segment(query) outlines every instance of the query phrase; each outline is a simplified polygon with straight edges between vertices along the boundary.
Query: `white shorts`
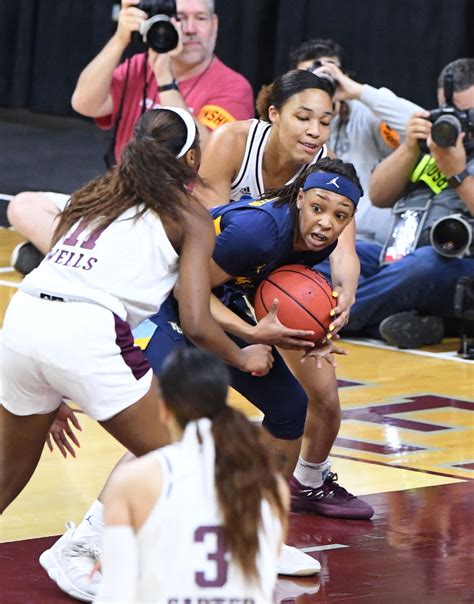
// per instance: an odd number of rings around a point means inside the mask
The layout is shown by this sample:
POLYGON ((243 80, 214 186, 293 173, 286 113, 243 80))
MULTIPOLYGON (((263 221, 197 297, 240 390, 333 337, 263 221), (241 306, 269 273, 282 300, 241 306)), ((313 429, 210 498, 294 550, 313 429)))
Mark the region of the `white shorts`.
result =
POLYGON ((17 415, 42 414, 52 412, 60 405, 63 398, 72 399, 87 415, 96 420, 107 420, 139 400, 148 392, 152 379, 152 371, 141 350, 135 345, 129 325, 109 310, 93 303, 54 301, 38 298, 20 291, 14 295, 6 312, 1 341, 1 380, 3 387, 1 403, 10 412, 17 415))
POLYGON ((45 196, 57 207, 59 211, 64 211, 65 207, 71 196, 72 195, 53 192, 40 192, 45 196))

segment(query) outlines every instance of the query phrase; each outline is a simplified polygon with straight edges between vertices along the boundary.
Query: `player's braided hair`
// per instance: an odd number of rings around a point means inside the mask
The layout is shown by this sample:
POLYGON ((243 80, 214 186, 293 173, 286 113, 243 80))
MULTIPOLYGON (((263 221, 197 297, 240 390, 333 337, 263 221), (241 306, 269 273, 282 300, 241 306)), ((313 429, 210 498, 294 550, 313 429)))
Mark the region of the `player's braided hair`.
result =
POLYGON ((211 418, 216 455, 215 462, 215 481, 220 508, 224 519, 223 531, 226 547, 247 578, 258 580, 256 561, 259 545, 258 532, 261 522, 261 506, 264 499, 275 509, 284 526, 286 521, 286 510, 280 492, 271 454, 265 444, 262 429, 250 423, 241 412, 227 405, 226 401, 230 379, 229 372, 223 362, 210 353, 200 350, 188 348, 180 348, 171 353, 166 359, 158 376, 165 404, 183 429, 188 422, 205 417, 211 418))
POLYGON ((145 113, 136 125, 134 138, 131 139, 122 152, 120 162, 104 175, 93 180, 74 193, 61 216, 53 238, 53 246, 76 223, 82 219, 98 228, 105 228, 129 208, 137 207, 136 219, 149 210, 154 211, 162 218, 178 221, 185 210, 191 210, 197 201, 187 187, 199 181, 205 187, 193 169, 175 157, 177 151, 184 143, 186 135, 184 123, 174 112, 157 110, 153 110, 145 113))

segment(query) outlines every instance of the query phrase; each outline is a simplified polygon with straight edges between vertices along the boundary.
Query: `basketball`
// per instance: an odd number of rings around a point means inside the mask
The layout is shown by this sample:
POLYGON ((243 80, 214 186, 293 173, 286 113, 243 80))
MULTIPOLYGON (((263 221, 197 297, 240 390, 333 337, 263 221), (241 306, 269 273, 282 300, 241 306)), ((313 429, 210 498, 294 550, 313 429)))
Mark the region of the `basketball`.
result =
POLYGON ((254 307, 257 320, 262 319, 269 311, 275 298, 279 299, 279 306, 277 315, 280 322, 288 328, 315 331, 312 341, 319 342, 324 338, 333 319, 330 315, 330 311, 337 305, 336 299, 332 295, 332 288, 326 279, 318 272, 308 267, 300 265, 288 265, 279 268, 268 275, 258 286, 255 297, 254 307))

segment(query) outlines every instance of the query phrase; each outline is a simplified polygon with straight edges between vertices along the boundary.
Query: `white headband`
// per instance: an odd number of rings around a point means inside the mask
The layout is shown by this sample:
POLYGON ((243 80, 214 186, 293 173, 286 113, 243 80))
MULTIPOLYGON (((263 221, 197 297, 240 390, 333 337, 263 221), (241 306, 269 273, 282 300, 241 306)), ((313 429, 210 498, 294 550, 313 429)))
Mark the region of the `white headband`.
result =
POLYGON ((188 111, 178 107, 165 106, 161 106, 160 109, 162 109, 174 112, 180 116, 186 125, 187 135, 184 145, 180 151, 175 157, 179 158, 183 157, 191 147, 194 142, 196 138, 197 128, 196 124, 190 113, 188 111))

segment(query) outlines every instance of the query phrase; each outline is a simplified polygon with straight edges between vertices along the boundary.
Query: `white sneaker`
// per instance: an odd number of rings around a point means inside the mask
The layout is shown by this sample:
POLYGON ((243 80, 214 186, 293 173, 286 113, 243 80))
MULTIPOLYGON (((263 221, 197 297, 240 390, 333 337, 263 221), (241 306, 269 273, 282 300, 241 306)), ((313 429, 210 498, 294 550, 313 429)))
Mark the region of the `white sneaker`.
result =
POLYGON ((68 530, 54 543, 52 547, 41 554, 39 561, 50 577, 62 591, 81 601, 90 602, 94 599, 97 593, 101 578, 101 573, 97 572, 91 577, 91 573, 94 566, 101 554, 100 535, 94 535, 82 538, 75 538, 76 528, 74 522, 67 522, 66 526, 68 530))
POLYGON ((307 554, 294 547, 284 544, 283 543, 280 553, 277 566, 277 571, 279 575, 301 576, 309 576, 320 572, 321 566, 319 562, 307 554))

